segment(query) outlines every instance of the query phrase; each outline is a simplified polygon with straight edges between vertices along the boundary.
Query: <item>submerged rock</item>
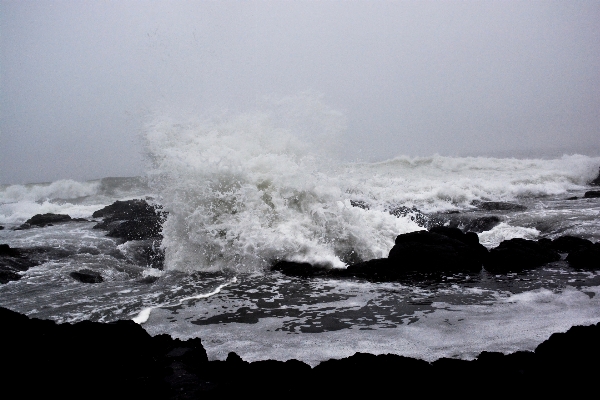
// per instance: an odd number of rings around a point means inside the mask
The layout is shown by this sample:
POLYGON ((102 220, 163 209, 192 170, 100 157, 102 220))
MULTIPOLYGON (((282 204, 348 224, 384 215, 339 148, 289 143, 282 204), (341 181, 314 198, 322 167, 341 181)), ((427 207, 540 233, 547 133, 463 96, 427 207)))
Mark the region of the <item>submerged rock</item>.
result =
POLYGON ((499 246, 490 250, 489 255, 484 263, 485 269, 493 273, 519 271, 530 268, 535 268, 560 259, 560 255, 554 250, 546 246, 535 241, 518 238, 502 241, 499 246))
POLYGON ((100 273, 87 269, 84 269, 68 274, 74 279, 80 282, 85 283, 101 283, 104 281, 100 273))

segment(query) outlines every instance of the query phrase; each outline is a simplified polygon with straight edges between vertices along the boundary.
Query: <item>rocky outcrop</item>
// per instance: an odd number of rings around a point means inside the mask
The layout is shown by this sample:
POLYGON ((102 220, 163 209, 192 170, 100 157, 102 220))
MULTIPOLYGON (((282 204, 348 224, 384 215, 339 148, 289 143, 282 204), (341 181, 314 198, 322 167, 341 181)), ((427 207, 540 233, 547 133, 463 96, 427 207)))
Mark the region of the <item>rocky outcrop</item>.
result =
POLYGON ((520 271, 526 269, 535 268, 560 259, 560 255, 554 250, 546 246, 535 241, 518 238, 502 241, 499 246, 490 250, 489 255, 484 263, 484 268, 491 272, 498 273, 520 271))
POLYGON ((35 227, 40 227, 51 226, 57 223, 63 223, 72 221, 72 219, 69 215, 63 214, 57 214, 48 213, 44 214, 35 214, 32 218, 28 219, 25 223, 16 228, 18 230, 29 229, 35 227))
POLYGON ((152 337, 131 320, 106 323, 84 322, 58 325, 51 321, 32 319, 0 307, 2 362, 6 367, 0 377, 0 384, 4 393, 14 393, 20 398, 120 398, 167 399, 281 397, 305 398, 311 396, 345 398, 386 397, 399 390, 399 378, 403 384, 403 393, 409 392, 440 396, 459 383, 474 397, 493 389, 495 396, 538 395, 558 394, 562 389, 572 396, 584 395, 591 387, 581 382, 594 382, 600 370, 597 364, 588 361, 600 358, 600 324, 574 327, 563 333, 555 333, 532 352, 524 351, 508 354, 484 352, 472 361, 444 358, 431 362, 390 354, 377 355, 358 353, 346 358, 326 360, 313 368, 298 360, 245 362, 236 353, 230 353, 225 361, 209 361, 200 339, 180 340, 164 335, 152 337), (546 382, 560 382, 551 386, 546 382))
POLYGON ((134 240, 141 240, 157 238, 162 239, 161 232, 162 228, 162 224, 166 218, 166 213, 159 208, 149 205, 145 200, 131 200, 127 201, 118 201, 93 213, 93 218, 103 218, 103 222, 99 223, 93 227, 96 229, 103 229, 108 231, 107 236, 124 239, 125 241, 134 240))

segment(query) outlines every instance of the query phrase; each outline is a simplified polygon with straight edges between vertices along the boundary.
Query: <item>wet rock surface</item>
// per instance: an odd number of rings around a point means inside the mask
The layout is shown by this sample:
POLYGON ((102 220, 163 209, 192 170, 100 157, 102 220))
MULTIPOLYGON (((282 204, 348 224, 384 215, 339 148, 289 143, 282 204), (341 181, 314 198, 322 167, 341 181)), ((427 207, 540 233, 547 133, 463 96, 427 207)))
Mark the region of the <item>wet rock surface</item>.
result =
POLYGON ((144 200, 118 201, 93 213, 93 218, 102 218, 103 222, 96 224, 94 228, 108 231, 107 236, 124 239, 125 241, 134 240, 142 240, 156 238, 162 239, 161 233, 162 225, 166 218, 166 213, 160 209, 149 204, 144 200))
POLYGON ((484 263, 485 269, 491 272, 498 272, 519 271, 528 268, 535 268, 560 259, 560 255, 555 251, 535 241, 518 238, 502 241, 499 246, 490 250, 487 259, 484 263))
POLYGON ((44 214, 37 214, 28 220, 23 224, 15 229, 29 229, 35 227, 41 227, 50 226, 57 223, 63 223, 72 221, 72 219, 69 215, 63 214, 57 214, 48 213, 44 214))
POLYGON ((0 339, 4 345, 3 364, 10 365, 0 377, 0 384, 7 393, 17 393, 23 398, 59 396, 63 398, 81 398, 82 393, 99 397, 169 399, 220 398, 232 396, 271 398, 284 396, 348 396, 385 395, 398 389, 398 376, 411 385, 403 390, 421 392, 425 386, 428 394, 446 395, 448 388, 468 378, 469 394, 494 387, 494 394, 555 394, 563 389, 572 395, 584 394, 589 388, 580 382, 593 382, 600 369, 596 364, 585 362, 600 357, 600 324, 573 327, 565 333, 555 333, 532 352, 519 352, 508 354, 482 352, 472 361, 444 358, 431 362, 390 354, 377 355, 358 353, 346 358, 324 361, 313 368, 297 360, 280 361, 270 360, 247 362, 231 352, 225 361, 209 361, 200 338, 183 341, 164 335, 152 337, 131 320, 106 323, 85 322, 57 325, 53 321, 33 319, 0 307, 0 320, 5 328, 0 331, 0 339), (560 388, 545 382, 560 382, 560 388), (67 378, 69 384, 58 384, 67 378))

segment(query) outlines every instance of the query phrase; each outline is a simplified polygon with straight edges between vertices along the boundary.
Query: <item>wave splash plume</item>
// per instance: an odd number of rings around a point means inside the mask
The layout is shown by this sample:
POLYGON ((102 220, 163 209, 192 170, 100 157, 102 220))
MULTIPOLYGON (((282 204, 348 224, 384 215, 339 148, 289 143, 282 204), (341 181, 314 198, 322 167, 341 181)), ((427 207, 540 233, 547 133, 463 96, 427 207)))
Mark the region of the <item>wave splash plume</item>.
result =
POLYGON ((183 270, 218 270, 257 271, 280 259, 317 263, 335 267, 344 267, 347 260, 375 258, 385 256, 398 233, 420 228, 409 219, 399 219, 389 214, 352 207, 336 173, 340 168, 327 155, 327 149, 344 125, 342 116, 324 105, 312 95, 277 102, 270 110, 205 120, 198 119, 181 124, 164 117, 155 119, 147 135, 147 145, 154 167, 150 180, 169 216, 163 228, 167 268, 183 270))
POLYGON ((474 157, 459 158, 438 156, 409 158, 402 157, 379 163, 341 163, 332 156, 344 127, 343 115, 327 107, 318 96, 309 93, 272 102, 265 109, 241 114, 224 114, 216 118, 190 118, 184 121, 166 116, 157 116, 147 128, 146 143, 152 169, 149 175, 150 185, 169 214, 163 230, 167 269, 215 271, 226 269, 237 271, 258 271, 278 260, 308 262, 343 269, 348 263, 386 256, 397 235, 422 228, 406 216, 395 217, 388 212, 395 207, 415 207, 425 212, 440 212, 473 208, 473 201, 512 201, 526 197, 554 195, 581 188, 596 175, 599 159, 576 155, 550 160, 527 160, 474 157))

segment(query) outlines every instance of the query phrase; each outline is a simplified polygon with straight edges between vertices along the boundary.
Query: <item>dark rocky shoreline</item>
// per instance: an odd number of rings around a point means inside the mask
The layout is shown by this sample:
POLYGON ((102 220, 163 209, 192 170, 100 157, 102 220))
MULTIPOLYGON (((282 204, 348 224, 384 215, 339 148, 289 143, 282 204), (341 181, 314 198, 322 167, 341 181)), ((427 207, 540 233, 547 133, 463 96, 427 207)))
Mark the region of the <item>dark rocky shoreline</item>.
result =
POLYGON ((270 360, 247 363, 234 353, 230 353, 226 361, 209 361, 200 339, 183 341, 164 335, 152 337, 140 326, 131 321, 107 323, 83 322, 59 325, 47 320, 33 319, 0 307, 2 355, 3 372, 0 376, 0 384, 4 393, 18 393, 17 398, 26 398, 59 396, 63 398, 104 398, 185 399, 259 396, 263 398, 322 396, 341 396, 355 398, 365 396, 383 396, 389 393, 415 393, 428 396, 460 392, 462 396, 473 397, 485 394, 517 396, 564 393, 572 395, 581 394, 591 389, 600 370, 596 362, 600 354, 600 324, 573 327, 565 333, 555 333, 532 352, 525 351, 507 354, 483 352, 473 361, 442 358, 431 363, 396 355, 375 355, 359 353, 344 359, 325 361, 313 368, 298 360, 278 361, 270 360))

